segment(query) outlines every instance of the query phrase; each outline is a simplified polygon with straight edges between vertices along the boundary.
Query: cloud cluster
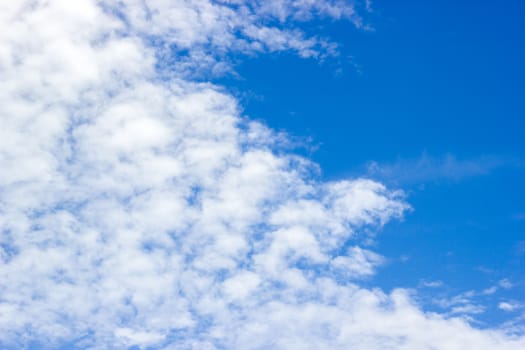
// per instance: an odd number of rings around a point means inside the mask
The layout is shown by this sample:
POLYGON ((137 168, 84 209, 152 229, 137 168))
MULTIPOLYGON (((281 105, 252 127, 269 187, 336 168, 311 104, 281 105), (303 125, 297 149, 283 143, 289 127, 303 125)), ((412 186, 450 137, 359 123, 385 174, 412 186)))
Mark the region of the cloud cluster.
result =
POLYGON ((327 57, 337 55, 337 45, 326 38, 315 35, 309 35, 297 27, 295 23, 308 21, 317 17, 333 19, 347 19, 360 28, 367 28, 354 6, 341 0, 229 0, 211 1, 207 0, 191 1, 132 0, 123 2, 111 0, 103 4, 106 11, 117 15, 125 19, 125 33, 143 38, 155 47, 159 67, 164 68, 165 73, 170 75, 195 77, 203 73, 223 74, 232 70, 227 55, 233 51, 251 55, 259 53, 290 50, 302 57, 322 60, 327 57))
POLYGON ((524 349, 525 339, 494 330, 476 330, 463 319, 422 312, 404 289, 387 292, 359 287, 359 278, 373 274, 383 257, 359 246, 354 234, 364 228, 379 228, 392 219, 401 217, 408 207, 401 192, 390 191, 378 182, 359 178, 325 183, 315 177, 315 167, 308 160, 276 149, 279 137, 263 125, 242 119, 235 99, 216 86, 190 80, 208 64, 218 71, 229 55, 285 50, 320 59, 334 48, 323 39, 308 36, 293 24, 316 17, 345 18, 362 27, 354 6, 342 1, 182 1, 41 0, 0 2, 0 313, 0 347, 11 350, 36 345, 44 348, 115 349, 131 347, 169 349, 388 349, 496 349, 524 349))

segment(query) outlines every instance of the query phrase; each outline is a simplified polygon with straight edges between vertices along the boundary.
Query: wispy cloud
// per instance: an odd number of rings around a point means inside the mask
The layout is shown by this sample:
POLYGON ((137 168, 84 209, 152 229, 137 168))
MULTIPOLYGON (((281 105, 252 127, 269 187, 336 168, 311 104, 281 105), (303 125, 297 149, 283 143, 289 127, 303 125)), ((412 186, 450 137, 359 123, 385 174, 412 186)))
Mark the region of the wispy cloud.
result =
POLYGON ((517 213, 512 216, 514 220, 521 221, 525 220, 525 213, 517 213))
POLYGON ((483 156, 467 159, 459 159, 453 155, 449 154, 439 157, 432 156, 424 152, 419 158, 407 159, 400 159, 391 163, 386 163, 370 162, 367 166, 368 175, 374 178, 402 185, 406 185, 421 184, 430 182, 447 181, 459 181, 465 178, 486 175, 499 168, 510 166, 517 166, 519 163, 514 159, 510 157, 498 156, 483 156))
POLYGON ((498 283, 499 286, 504 289, 509 289, 513 287, 513 283, 508 279, 507 278, 500 280, 498 283))
MULTIPOLYGON (((432 299, 432 303, 443 309, 446 314, 451 315, 465 316, 468 318, 472 315, 480 314, 485 312, 487 308, 487 300, 491 300, 503 289, 509 289, 513 287, 513 284, 507 279, 502 279, 496 284, 480 290, 470 290, 451 296, 446 294, 446 290, 443 290, 442 297, 432 299)), ((513 311, 521 307, 519 303, 513 302, 505 301, 493 306, 505 311, 513 311)), ((445 286, 442 281, 421 281, 419 287, 435 288, 445 286)))
POLYGON ((443 286, 444 285, 443 281, 439 280, 435 280, 431 281, 422 280, 421 282, 420 280, 420 286, 430 288, 438 288, 443 286))

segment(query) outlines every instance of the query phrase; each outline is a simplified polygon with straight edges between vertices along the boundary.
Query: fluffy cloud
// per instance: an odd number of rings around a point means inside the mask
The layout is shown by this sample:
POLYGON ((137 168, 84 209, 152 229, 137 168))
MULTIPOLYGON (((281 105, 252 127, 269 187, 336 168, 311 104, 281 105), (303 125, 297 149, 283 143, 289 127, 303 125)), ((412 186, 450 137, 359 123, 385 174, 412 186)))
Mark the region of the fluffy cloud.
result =
POLYGON ((355 232, 370 227, 379 228, 408 209, 401 192, 390 191, 380 184, 363 178, 325 183, 315 177, 315 166, 306 159, 277 150, 279 136, 260 124, 242 119, 235 99, 215 85, 191 81, 191 76, 228 70, 228 55, 284 50, 319 59, 335 53, 335 46, 325 39, 311 37, 294 26, 294 21, 306 21, 316 16, 350 20, 363 26, 354 6, 341 1, 143 1, 10 1, 0 3, 0 170, 0 347, 14 349, 30 346, 102 349, 152 346, 163 349, 361 348, 522 349, 525 340, 494 330, 477 330, 461 319, 422 312, 404 289, 387 292, 359 287, 359 278, 372 274, 384 258, 359 246, 355 232))

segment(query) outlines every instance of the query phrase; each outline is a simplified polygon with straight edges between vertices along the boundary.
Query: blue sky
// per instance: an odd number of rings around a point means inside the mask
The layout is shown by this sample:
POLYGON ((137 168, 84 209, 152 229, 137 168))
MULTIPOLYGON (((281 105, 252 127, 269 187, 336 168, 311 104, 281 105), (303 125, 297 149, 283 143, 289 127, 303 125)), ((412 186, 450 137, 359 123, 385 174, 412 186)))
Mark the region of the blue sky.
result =
POLYGON ((442 288, 422 290, 430 297, 488 288, 505 278, 512 280, 515 286, 479 302, 488 308, 479 318, 486 325, 496 325, 509 316, 497 308, 499 298, 524 299, 525 285, 523 272, 525 231, 524 138, 525 48, 522 42, 525 30, 522 18, 525 10, 525 3, 518 1, 468 3, 452 1, 428 2, 412 1, 374 2, 374 11, 369 18, 374 30, 365 34, 346 23, 323 23, 323 29, 342 46, 341 58, 320 63, 285 54, 279 54, 242 61, 237 70, 242 79, 225 79, 231 89, 242 93, 246 113, 309 143, 313 147, 302 150, 321 165, 323 177, 328 179, 361 175, 370 169, 370 162, 376 162, 380 170, 367 172, 371 176, 408 192, 408 200, 414 209, 403 222, 391 224, 376 238, 377 250, 392 260, 369 284, 387 288, 400 285, 417 289, 425 279, 443 281, 442 288))
POLYGON ((524 3, 517 1, 468 3, 447 1, 245 0, 128 0, 26 1, 0 3, 0 233, 0 349, 25 349, 355 349, 452 350, 468 348, 518 350, 525 348, 525 194, 524 84, 524 3))

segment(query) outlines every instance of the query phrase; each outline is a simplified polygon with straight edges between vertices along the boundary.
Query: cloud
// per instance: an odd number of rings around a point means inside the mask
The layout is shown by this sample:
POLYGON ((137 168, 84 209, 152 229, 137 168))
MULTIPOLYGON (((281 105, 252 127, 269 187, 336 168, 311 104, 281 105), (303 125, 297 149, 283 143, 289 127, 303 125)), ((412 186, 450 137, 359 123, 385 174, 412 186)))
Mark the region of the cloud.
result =
POLYGON ((525 220, 525 213, 517 213, 512 216, 513 219, 517 221, 521 221, 525 220))
POLYGON ((405 289, 385 291, 360 287, 352 278, 371 275, 382 261, 379 254, 360 248, 355 232, 379 228, 408 210, 402 191, 391 191, 378 182, 360 178, 329 182, 319 181, 311 161, 277 149, 281 137, 261 124, 241 118, 236 99, 214 84, 196 82, 192 77, 226 68, 229 55, 287 50, 319 59, 334 52, 328 41, 302 32, 294 23, 318 16, 361 23, 354 6, 338 1, 125 1, 8 1, 0 3, 0 91, 0 230, 0 348, 15 349, 36 345, 42 348, 116 349, 134 347, 166 349, 356 348, 459 349, 471 343, 478 349, 523 349, 525 338, 507 336, 504 331, 475 329, 464 318, 428 313, 419 308, 405 289))
POLYGON ((504 311, 508 312, 512 312, 522 308, 524 306, 519 303, 511 301, 512 302, 501 302, 498 304, 498 308, 504 311))
POLYGON ((420 285, 424 287, 431 288, 438 288, 443 286, 444 285, 443 281, 439 280, 431 281, 426 281, 424 280, 420 282, 420 285))
POLYGON ((486 295, 491 295, 497 292, 498 291, 498 287, 497 286, 494 286, 487 288, 482 291, 481 294, 486 295))
POLYGON ((501 288, 507 289, 511 289, 513 286, 512 282, 508 279, 506 278, 499 281, 498 284, 501 288))
POLYGON ((326 38, 307 34, 295 24, 311 20, 315 17, 334 19, 344 19, 363 29, 368 27, 364 22, 353 4, 340 0, 318 1, 275 0, 223 1, 189 1, 131 0, 123 2, 112 0, 103 2, 104 9, 111 14, 124 18, 126 27, 122 29, 126 35, 131 34, 146 39, 153 44, 157 58, 157 68, 163 68, 165 74, 179 76, 198 76, 203 73, 222 74, 232 71, 227 55, 233 51, 251 55, 266 52, 291 51, 304 58, 313 58, 322 60, 328 57, 338 55, 337 45, 326 38))
POLYGON ((374 161, 370 162, 367 166, 367 172, 370 177, 385 181, 392 182, 397 184, 408 185, 440 181, 458 181, 470 177, 486 175, 498 168, 506 166, 516 166, 518 162, 507 157, 485 156, 469 159, 461 160, 450 154, 440 157, 433 157, 423 152, 422 156, 416 159, 400 159, 395 162, 381 164, 374 161))
POLYGON ((380 265, 384 262, 384 258, 373 252, 357 247, 353 247, 348 250, 348 255, 334 258, 331 262, 332 267, 337 271, 340 271, 345 277, 360 276, 368 276, 374 274, 375 270, 375 267, 380 265))
MULTIPOLYGON (((506 289, 512 288, 512 285, 508 279, 502 279, 495 285, 479 290, 471 290, 449 297, 433 298, 432 302, 442 308, 450 315, 460 315, 465 316, 471 314, 481 314, 487 309, 486 305, 488 300, 492 299, 495 294, 501 291, 501 288, 506 289)), ((442 281, 428 282, 422 281, 420 285, 433 288, 443 286, 442 281)), ((499 303, 498 308, 508 311, 510 303, 499 303)))

